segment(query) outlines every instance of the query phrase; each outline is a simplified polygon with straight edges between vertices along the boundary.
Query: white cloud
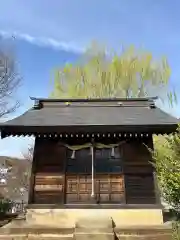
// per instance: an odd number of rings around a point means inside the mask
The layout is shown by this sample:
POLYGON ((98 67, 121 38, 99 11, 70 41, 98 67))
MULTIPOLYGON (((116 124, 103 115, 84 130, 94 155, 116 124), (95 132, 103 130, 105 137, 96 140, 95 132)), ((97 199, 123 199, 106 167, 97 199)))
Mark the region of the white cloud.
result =
POLYGON ((0 30, 0 36, 4 39, 17 39, 26 41, 32 44, 34 44, 43 47, 49 47, 58 50, 62 50, 69 51, 77 53, 81 53, 85 50, 82 48, 77 47, 74 43, 60 41, 52 38, 40 37, 36 37, 25 33, 21 33, 16 31, 12 32, 8 32, 6 31, 0 30))

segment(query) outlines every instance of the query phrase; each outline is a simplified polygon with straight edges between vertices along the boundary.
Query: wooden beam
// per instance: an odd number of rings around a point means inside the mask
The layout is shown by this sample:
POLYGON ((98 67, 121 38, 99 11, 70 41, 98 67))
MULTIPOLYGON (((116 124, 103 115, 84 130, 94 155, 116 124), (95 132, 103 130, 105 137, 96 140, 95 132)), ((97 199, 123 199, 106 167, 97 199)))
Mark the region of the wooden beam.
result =
POLYGON ((29 193, 28 200, 28 204, 32 204, 34 199, 34 193, 35 177, 36 162, 36 158, 37 144, 37 137, 35 140, 34 150, 32 164, 31 173, 30 180, 29 193))
MULTIPOLYGON (((155 194, 156 204, 161 205, 162 205, 161 200, 161 196, 159 187, 158 182, 156 170, 153 165, 153 172, 154 188, 155 194)), ((149 146, 153 151, 154 149, 154 145, 152 136, 151 134, 149 146)), ((153 160, 152 158, 152 162, 154 162, 153 160)))

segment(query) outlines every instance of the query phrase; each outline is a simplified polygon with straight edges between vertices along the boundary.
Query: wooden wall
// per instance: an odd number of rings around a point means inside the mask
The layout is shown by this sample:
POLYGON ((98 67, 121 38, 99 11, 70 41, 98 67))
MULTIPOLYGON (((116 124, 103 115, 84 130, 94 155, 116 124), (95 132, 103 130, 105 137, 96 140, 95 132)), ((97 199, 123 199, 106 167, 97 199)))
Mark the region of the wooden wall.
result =
POLYGON ((39 139, 36 139, 35 146, 33 164, 32 170, 33 174, 33 183, 31 184, 33 188, 32 192, 31 201, 34 203, 52 204, 55 203, 64 203, 64 194, 65 170, 65 166, 66 150, 64 146, 60 146, 56 141, 39 139))
MULTIPOLYGON (((35 145, 31 184, 29 203, 46 204, 58 204, 78 202, 81 203, 85 203, 89 201, 92 187, 91 182, 91 170, 90 172, 78 174, 78 172, 68 172, 68 162, 66 158, 67 151, 65 147, 54 140, 36 139, 35 145)), ((153 168, 151 162, 151 154, 141 140, 139 142, 131 140, 120 147, 120 156, 122 164, 122 169, 115 173, 106 172, 100 174, 96 173, 95 180, 95 187, 96 197, 99 203, 113 203, 125 204, 123 203, 132 204, 155 204, 157 199, 156 198, 155 187, 153 172, 153 168)), ((152 146, 152 138, 145 142, 148 146, 152 146)), ((84 159, 84 164, 87 159, 84 159)))
POLYGON ((124 171, 123 169, 125 179, 126 197, 126 203, 131 204, 155 204, 156 202, 155 184, 154 181, 152 161, 151 154, 147 148, 148 147, 152 147, 152 141, 150 137, 149 141, 144 142, 148 145, 146 146, 140 141, 132 141, 128 143, 125 144, 122 149, 123 155, 122 153, 123 157, 124 171))

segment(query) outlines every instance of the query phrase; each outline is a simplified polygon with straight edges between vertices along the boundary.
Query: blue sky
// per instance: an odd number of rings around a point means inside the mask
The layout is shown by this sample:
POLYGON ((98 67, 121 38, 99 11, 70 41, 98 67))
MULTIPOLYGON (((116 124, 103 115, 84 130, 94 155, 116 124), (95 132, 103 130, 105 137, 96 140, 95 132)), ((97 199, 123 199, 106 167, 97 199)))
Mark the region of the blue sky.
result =
MULTIPOLYGON (((91 41, 95 40, 108 46, 118 51, 121 48, 122 44, 126 45, 133 44, 151 51, 154 56, 166 55, 168 59, 172 70, 171 82, 171 86, 175 88, 178 94, 180 87, 179 81, 180 75, 180 18, 179 11, 180 3, 178 0, 174 0, 173 4, 167 0, 138 0, 134 1, 130 0, 116 0, 112 1, 104 0, 55 0, 51 1, 47 0, 5 0, 1 2, 0 27, 0 33, 3 38, 9 41, 15 51, 19 67, 20 72, 23 78, 23 85, 19 91, 19 97, 22 103, 21 108, 16 112, 16 116, 20 114, 32 105, 29 96, 36 96, 47 97, 50 91, 50 79, 53 75, 53 69, 66 63, 76 61, 82 52, 91 41), (10 40, 11 35, 15 35, 15 40, 10 40)), ((0 141, 0 155, 21 156, 22 152, 26 150, 28 144, 32 142, 32 139, 22 138, 8 138, 0 141)), ((167 111, 178 117, 180 116, 179 104, 171 110, 165 105, 162 107, 167 111)))

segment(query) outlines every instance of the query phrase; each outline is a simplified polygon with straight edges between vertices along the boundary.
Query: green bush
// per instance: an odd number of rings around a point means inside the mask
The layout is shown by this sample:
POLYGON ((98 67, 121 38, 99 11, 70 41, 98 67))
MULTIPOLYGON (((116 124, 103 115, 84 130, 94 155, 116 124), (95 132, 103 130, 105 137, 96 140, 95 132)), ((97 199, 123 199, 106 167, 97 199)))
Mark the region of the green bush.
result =
POLYGON ((162 197, 165 201, 171 207, 175 214, 176 211, 176 217, 178 218, 179 211, 180 207, 180 125, 176 134, 175 134, 163 137, 159 137, 154 138, 154 151, 152 151, 152 155, 154 160, 155 160, 154 165, 156 169, 158 180, 159 186, 161 190, 161 195, 162 197))
POLYGON ((7 199, 0 199, 0 214, 5 214, 11 209, 12 205, 12 201, 11 201, 7 199))
POLYGON ((171 239, 176 240, 180 240, 180 223, 176 221, 172 223, 174 224, 172 225, 173 229, 173 237, 172 235, 173 238, 171 239))

